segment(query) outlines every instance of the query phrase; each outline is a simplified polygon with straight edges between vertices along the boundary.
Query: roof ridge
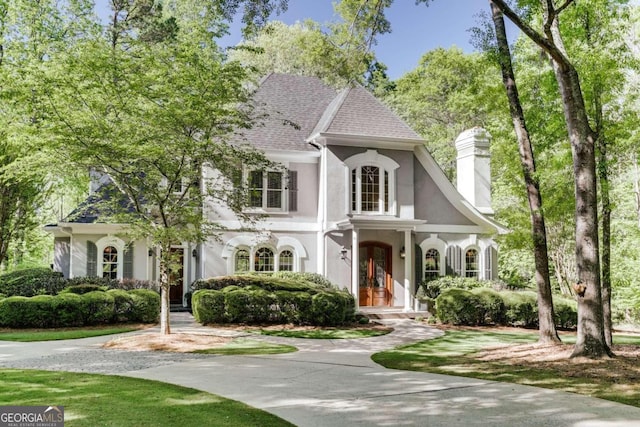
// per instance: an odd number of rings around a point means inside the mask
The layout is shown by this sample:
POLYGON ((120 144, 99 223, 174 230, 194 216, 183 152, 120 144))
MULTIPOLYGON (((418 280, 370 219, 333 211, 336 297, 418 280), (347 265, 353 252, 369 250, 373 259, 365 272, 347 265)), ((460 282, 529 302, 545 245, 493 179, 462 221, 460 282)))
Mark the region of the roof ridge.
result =
POLYGON ((330 126, 343 105, 349 94, 353 89, 353 85, 349 85, 340 91, 332 101, 328 105, 316 126, 306 140, 311 140, 314 135, 326 131, 330 126))

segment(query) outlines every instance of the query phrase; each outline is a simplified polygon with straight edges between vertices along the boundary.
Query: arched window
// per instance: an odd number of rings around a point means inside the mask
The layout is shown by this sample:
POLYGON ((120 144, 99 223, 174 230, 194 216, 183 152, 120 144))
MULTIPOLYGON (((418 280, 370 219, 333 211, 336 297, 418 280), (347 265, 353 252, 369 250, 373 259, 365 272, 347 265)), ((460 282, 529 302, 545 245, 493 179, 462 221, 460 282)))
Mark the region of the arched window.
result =
POLYGON ((438 250, 432 248, 426 251, 424 259, 424 280, 432 280, 438 278, 440 275, 440 255, 438 250))
POLYGON ((274 254, 272 250, 268 248, 263 247, 258 249, 255 254, 254 263, 254 268, 256 272, 273 272, 275 268, 274 261, 274 254))
POLYGON ((245 249, 241 249, 236 252, 234 262, 234 272, 246 272, 250 271, 250 257, 249 252, 245 249))
POLYGON ((349 170, 350 207, 351 213, 394 215, 395 211, 395 172, 399 167, 398 163, 388 157, 381 155, 375 150, 368 151, 352 156, 344 161, 349 170))
POLYGON ((116 248, 112 246, 108 246, 103 249, 102 266, 102 278, 117 279, 118 277, 118 252, 116 248))
POLYGON ((478 278, 479 274, 479 266, 478 251, 474 249, 468 249, 465 254, 465 277, 478 278))
POLYGON ((279 256, 279 262, 278 271, 294 271, 294 261, 293 252, 289 250, 283 250, 279 256))

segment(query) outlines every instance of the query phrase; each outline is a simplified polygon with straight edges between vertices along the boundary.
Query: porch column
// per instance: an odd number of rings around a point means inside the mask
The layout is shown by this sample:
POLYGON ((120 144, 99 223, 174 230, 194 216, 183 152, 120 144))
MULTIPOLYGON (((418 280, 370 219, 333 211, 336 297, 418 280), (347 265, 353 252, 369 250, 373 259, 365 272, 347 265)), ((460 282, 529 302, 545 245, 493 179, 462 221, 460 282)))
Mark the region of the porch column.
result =
POLYGON ((414 250, 411 237, 411 230, 404 230, 404 246, 405 250, 404 267, 404 309, 403 311, 407 312, 411 311, 411 285, 412 267, 414 260, 414 250))
POLYGON ((356 311, 359 307, 359 282, 358 278, 359 270, 358 272, 359 264, 359 243, 358 230, 355 226, 352 231, 352 238, 351 261, 351 282, 352 293, 354 297, 355 301, 356 311))

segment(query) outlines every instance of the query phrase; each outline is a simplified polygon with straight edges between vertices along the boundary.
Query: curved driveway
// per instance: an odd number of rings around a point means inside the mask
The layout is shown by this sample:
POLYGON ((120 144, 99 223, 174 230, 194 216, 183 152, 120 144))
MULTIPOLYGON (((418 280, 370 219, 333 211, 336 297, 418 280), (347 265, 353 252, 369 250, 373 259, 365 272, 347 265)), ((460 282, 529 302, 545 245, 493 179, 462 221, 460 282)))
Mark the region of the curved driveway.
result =
MULTIPOLYGON (((297 346, 301 351, 287 354, 262 356, 225 356, 180 354, 161 352, 135 352, 100 349, 99 344, 114 337, 98 337, 79 340, 33 343, 0 342, 0 367, 8 367, 105 373, 157 380, 199 389, 240 401, 275 414, 300 426, 495 426, 537 426, 612 427, 640 426, 640 409, 611 402, 568 393, 498 382, 405 371, 388 370, 372 362, 370 354, 400 344, 436 336, 442 332, 408 320, 391 321, 396 331, 386 336, 354 340, 302 340, 267 337, 259 338, 271 341, 282 341, 297 346)), ((188 313, 173 313, 172 318, 173 332, 202 330, 188 313)))

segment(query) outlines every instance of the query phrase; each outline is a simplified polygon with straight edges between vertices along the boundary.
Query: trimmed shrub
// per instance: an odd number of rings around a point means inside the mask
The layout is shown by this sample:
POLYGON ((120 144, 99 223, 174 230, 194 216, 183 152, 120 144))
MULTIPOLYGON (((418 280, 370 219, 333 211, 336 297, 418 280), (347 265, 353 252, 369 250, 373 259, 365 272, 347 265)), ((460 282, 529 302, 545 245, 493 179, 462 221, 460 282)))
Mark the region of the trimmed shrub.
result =
POLYGON ((114 299, 114 306, 113 315, 111 321, 115 323, 131 322, 135 308, 134 297, 127 291, 119 289, 112 289, 106 292, 114 299))
POLYGON ((67 287, 71 287, 87 285, 93 285, 97 287, 102 287, 106 289, 113 289, 118 287, 118 280, 104 277, 96 276, 82 276, 80 277, 75 277, 67 280, 67 287))
POLYGON ((244 288, 250 286, 255 286, 270 292, 278 290, 299 291, 317 291, 317 286, 307 282, 299 282, 292 280, 276 277, 265 274, 255 274, 253 275, 223 276, 206 279, 201 279, 194 282, 191 286, 193 290, 208 289, 220 290, 230 286, 236 286, 240 288, 244 288))
POLYGON ((215 323, 221 323, 225 322, 225 294, 219 291, 213 290, 203 290, 195 291, 192 298, 193 314, 196 321, 204 325, 215 323))
POLYGON ((343 324, 355 318, 355 311, 349 301, 354 298, 345 298, 345 293, 341 292, 319 292, 311 297, 311 308, 310 312, 311 316, 310 323, 314 325, 327 326, 333 326, 343 324))
POLYGON ((69 286, 63 289, 60 293, 71 293, 80 295, 95 291, 99 291, 106 292, 109 288, 103 285, 87 284, 81 284, 79 285, 75 285, 69 286))
POLYGON ((462 277, 458 276, 445 276, 431 280, 426 280, 421 283, 416 295, 418 298, 425 297, 436 299, 444 289, 460 289, 469 290, 484 287, 491 288, 494 282, 490 281, 481 281, 475 278, 462 277))
POLYGON ((66 282, 61 272, 55 272, 48 268, 30 268, 28 269, 19 270, 0 275, 0 292, 7 296, 20 296, 31 297, 37 295, 55 295, 59 292, 66 286, 66 282))
POLYGON ((145 289, 135 289, 128 292, 131 296, 134 302, 134 308, 131 314, 131 322, 151 323, 159 322, 161 301, 159 293, 145 289))
POLYGON ((11 296, 0 300, 0 326, 4 327, 15 328, 23 327, 24 319, 23 313, 26 313, 28 309, 27 306, 29 298, 21 296, 11 296))
POLYGON ((52 308, 55 315, 55 321, 52 327, 78 327, 84 325, 84 318, 83 313, 86 313, 85 302, 85 298, 81 295, 73 293, 60 293, 52 300, 52 308))
POLYGON ((478 315, 478 320, 481 325, 488 324, 492 324, 501 325, 506 323, 506 311, 504 302, 500 293, 488 288, 477 288, 470 291, 479 298, 478 315))
POLYGON ((280 271, 273 273, 273 277, 278 278, 286 279, 291 281, 300 282, 306 282, 311 283, 317 285, 317 287, 325 289, 339 289, 337 286, 330 282, 327 278, 322 275, 317 273, 303 272, 280 271))
POLYGON ((572 329, 577 327, 577 303, 575 300, 564 298, 554 298, 554 309, 556 326, 561 328, 572 329))
POLYGON ((480 321, 480 312, 481 300, 479 296, 475 295, 469 291, 461 289, 452 288, 443 290, 436 299, 436 308, 438 320, 443 323, 458 325, 477 325, 480 321))
POLYGON ((241 289, 225 292, 225 301, 226 317, 230 323, 247 323, 248 318, 249 318, 247 313, 250 302, 250 297, 248 292, 241 289))
POLYGON ((502 293, 504 303, 505 303, 506 313, 506 322, 511 325, 515 326, 532 327, 536 327, 538 324, 538 317, 537 296, 535 292, 527 291, 507 291, 502 293))
POLYGON ((125 278, 117 282, 115 288, 127 291, 137 289, 145 289, 154 291, 160 294, 160 286, 158 282, 146 280, 132 279, 125 278))
POLYGON ((113 296, 103 291, 94 291, 83 294, 84 303, 83 306, 83 316, 85 325, 90 325, 105 324, 110 322, 113 316, 115 305, 113 296))

